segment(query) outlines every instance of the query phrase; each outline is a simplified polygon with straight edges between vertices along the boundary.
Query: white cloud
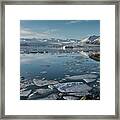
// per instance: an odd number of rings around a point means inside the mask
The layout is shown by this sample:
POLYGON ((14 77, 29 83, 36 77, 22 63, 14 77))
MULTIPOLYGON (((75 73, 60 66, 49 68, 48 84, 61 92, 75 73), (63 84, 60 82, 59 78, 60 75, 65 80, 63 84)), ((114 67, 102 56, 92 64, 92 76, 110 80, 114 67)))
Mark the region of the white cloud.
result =
POLYGON ((45 31, 41 32, 32 31, 31 29, 25 28, 21 28, 20 33, 21 39, 22 37, 29 38, 35 38, 33 37, 38 38, 44 38, 45 37, 46 38, 55 36, 56 34, 57 29, 49 29, 45 31))
POLYGON ((33 33, 31 31, 26 29, 22 29, 20 32, 20 35, 31 35, 33 33))
POLYGON ((83 22, 88 22, 90 20, 71 20, 65 23, 68 24, 72 24, 79 23, 85 21, 83 22))
POLYGON ((74 24, 82 21, 78 20, 72 20, 70 21, 69 21, 65 24, 74 24))

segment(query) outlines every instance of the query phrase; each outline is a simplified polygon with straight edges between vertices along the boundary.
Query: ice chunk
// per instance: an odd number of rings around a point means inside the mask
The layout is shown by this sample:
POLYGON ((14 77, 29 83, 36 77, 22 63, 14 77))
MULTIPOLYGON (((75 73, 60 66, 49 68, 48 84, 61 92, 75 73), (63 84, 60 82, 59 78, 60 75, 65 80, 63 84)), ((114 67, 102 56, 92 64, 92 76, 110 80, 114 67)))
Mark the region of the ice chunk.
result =
POLYGON ((66 79, 73 80, 86 79, 93 79, 97 78, 97 75, 93 74, 85 74, 83 75, 78 75, 74 76, 66 77, 66 79))
POLYGON ((97 79, 83 79, 84 81, 88 83, 93 82, 97 79))
POLYGON ((48 72, 46 71, 43 71, 39 73, 43 74, 46 74, 48 72))
POLYGON ((54 86, 61 92, 85 92, 90 90, 93 89, 86 84, 84 84, 80 82, 67 82, 65 83, 59 83, 55 85, 54 86))
POLYGON ((41 80, 33 79, 33 83, 37 86, 41 87, 44 86, 54 84, 58 83, 58 81, 50 80, 41 80))
POLYGON ((59 98, 58 94, 54 94, 56 93, 52 94, 51 94, 44 98, 41 99, 45 100, 57 100, 59 98))
POLYGON ((29 99, 35 99, 39 98, 44 97, 52 93, 54 91, 50 89, 37 89, 35 92, 30 95, 29 94, 29 99))
POLYGON ((36 92, 38 92, 39 94, 43 94, 53 91, 51 89, 37 89, 36 92))
POLYGON ((21 96, 25 97, 29 97, 28 96, 31 92, 33 90, 30 90, 26 91, 21 91, 20 96, 23 97, 21 96))
POLYGON ((68 95, 81 96, 85 96, 91 94, 87 91, 83 91, 85 92, 75 93, 68 93, 68 95))
POLYGON ((66 100, 79 100, 80 98, 79 97, 71 96, 64 96, 62 97, 66 100))

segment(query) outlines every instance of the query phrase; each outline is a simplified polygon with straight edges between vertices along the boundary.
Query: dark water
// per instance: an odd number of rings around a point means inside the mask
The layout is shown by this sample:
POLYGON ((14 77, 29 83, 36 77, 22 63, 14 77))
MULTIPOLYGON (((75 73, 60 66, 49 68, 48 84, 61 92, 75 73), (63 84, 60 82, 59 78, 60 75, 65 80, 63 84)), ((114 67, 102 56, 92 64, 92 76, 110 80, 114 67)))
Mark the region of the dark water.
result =
POLYGON ((87 56, 82 53, 83 54, 79 53, 53 53, 55 54, 48 53, 42 54, 39 53, 35 54, 21 54, 20 68, 21 76, 25 77, 25 79, 32 79, 37 78, 35 79, 57 80, 61 80, 65 78, 67 76, 80 75, 84 74, 88 74, 93 73, 99 75, 100 69, 100 62, 95 61, 91 59, 87 56))

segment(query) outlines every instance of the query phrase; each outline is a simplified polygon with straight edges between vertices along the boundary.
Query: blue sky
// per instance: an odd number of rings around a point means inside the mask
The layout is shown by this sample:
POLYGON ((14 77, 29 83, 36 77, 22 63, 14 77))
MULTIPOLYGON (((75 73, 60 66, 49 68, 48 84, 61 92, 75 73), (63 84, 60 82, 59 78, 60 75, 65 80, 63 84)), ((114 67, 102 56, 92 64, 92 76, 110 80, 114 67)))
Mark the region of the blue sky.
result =
POLYGON ((98 20, 21 20, 20 23, 20 37, 23 38, 53 38, 68 39, 66 38, 73 39, 81 39, 88 36, 95 35, 100 35, 100 21, 98 20))

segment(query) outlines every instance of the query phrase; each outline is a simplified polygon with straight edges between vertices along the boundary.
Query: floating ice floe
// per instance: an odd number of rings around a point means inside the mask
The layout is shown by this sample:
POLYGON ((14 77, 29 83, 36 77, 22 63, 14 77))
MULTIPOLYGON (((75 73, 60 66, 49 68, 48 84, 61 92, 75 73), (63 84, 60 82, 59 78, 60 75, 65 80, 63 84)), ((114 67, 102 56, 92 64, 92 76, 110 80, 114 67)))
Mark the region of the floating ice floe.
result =
POLYGON ((93 79, 97 78, 97 75, 93 74, 85 74, 83 75, 78 75, 74 76, 66 77, 66 79, 73 80, 88 79, 93 79))
POLYGON ((100 81, 95 81, 98 83, 100 83, 100 81))
POLYGON ((87 83, 88 83, 96 81, 96 79, 82 79, 87 83))
POLYGON ((52 85, 48 85, 48 88, 53 89, 54 89, 54 86, 52 85))
POLYGON ((84 92, 76 93, 68 93, 68 95, 81 96, 85 96, 91 94, 87 91, 82 91, 84 92))
POLYGON ((37 89, 36 92, 40 93, 38 94, 43 94, 52 92, 52 90, 50 89, 37 89))
POLYGON ((91 94, 87 91, 83 91, 78 93, 72 93, 74 92, 70 93, 67 93, 67 95, 72 95, 81 97, 79 96, 85 96, 91 94))
POLYGON ((42 98, 44 100, 57 100, 59 97, 59 95, 55 93, 54 93, 52 94, 51 94, 46 97, 42 98))
POLYGON ((71 75, 67 75, 66 73, 65 77, 69 77, 71 75))
POLYGON ((94 72, 90 72, 96 74, 96 73, 100 73, 98 72, 92 71, 94 72))
POLYGON ((54 84, 58 83, 58 81, 50 80, 41 80, 33 79, 33 83, 37 86, 41 87, 44 86, 54 84))
POLYGON ((52 93, 54 91, 50 89, 37 89, 35 92, 30 95, 29 94, 29 99, 35 99, 44 97, 52 93))
POLYGON ((56 88, 61 92, 86 92, 92 89, 91 87, 90 87, 86 84, 84 84, 80 82, 68 82, 64 83, 59 83, 53 86, 56 88))
POLYGON ((31 92, 33 90, 30 90, 26 91, 22 91, 20 94, 21 97, 28 97, 28 96, 31 92))
POLYGON ((83 51, 80 52, 80 53, 85 56, 88 57, 88 53, 83 51))
POLYGON ((46 71, 43 71, 39 73, 43 74, 46 74, 48 72, 46 71))
POLYGON ((73 96, 64 96, 62 97, 66 100, 79 100, 79 97, 73 96))

